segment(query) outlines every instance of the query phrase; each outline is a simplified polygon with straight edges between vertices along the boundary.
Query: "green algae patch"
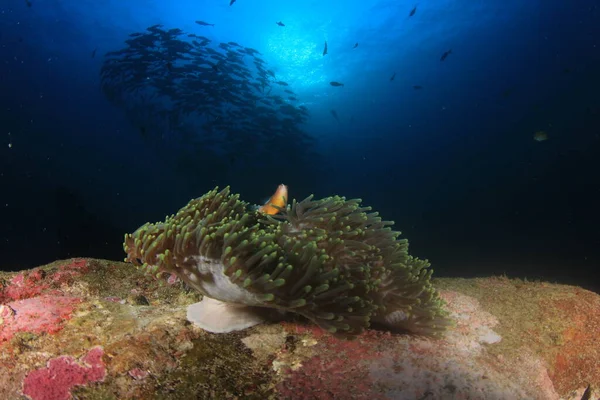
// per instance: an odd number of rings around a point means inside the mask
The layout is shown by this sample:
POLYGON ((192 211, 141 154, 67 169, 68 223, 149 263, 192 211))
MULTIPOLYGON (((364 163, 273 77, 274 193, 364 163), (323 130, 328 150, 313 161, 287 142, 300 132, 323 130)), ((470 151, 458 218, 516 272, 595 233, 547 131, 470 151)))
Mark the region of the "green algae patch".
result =
POLYGON ((71 391, 74 399, 99 400, 118 400, 121 398, 114 393, 112 393, 110 389, 106 387, 77 387, 71 391))
POLYGON ((557 333, 564 330, 568 322, 558 314, 550 318, 543 306, 543 302, 569 295, 564 289, 566 285, 556 285, 543 282, 532 282, 500 276, 499 277, 464 279, 449 279, 439 278, 435 283, 439 289, 453 290, 477 299, 483 309, 489 312, 498 319, 499 323, 494 329, 503 339, 488 349, 491 355, 519 356, 521 346, 526 345, 537 354, 541 353, 546 350, 548 345, 559 345, 561 340, 557 333))
POLYGON ((240 340, 247 335, 238 333, 222 334, 213 334, 205 333, 199 338, 193 341, 193 347, 180 361, 180 367, 164 378, 154 399, 161 399, 198 398, 196 399, 221 398, 267 399, 275 398, 269 363, 258 363, 253 356, 251 350, 240 340))
POLYGON ((487 347, 488 355, 516 362, 523 356, 523 349, 543 359, 548 367, 548 371, 557 390, 564 393, 576 387, 584 386, 589 382, 600 381, 600 369, 597 362, 600 357, 600 352, 598 348, 597 334, 600 330, 600 300, 597 294, 575 286, 517 279, 501 276, 497 277, 467 279, 445 278, 435 279, 434 284, 438 289, 456 291, 476 299, 484 309, 496 317, 499 323, 494 329, 503 339, 499 342, 487 347))
POLYGON ((144 274, 142 270, 135 268, 130 264, 103 260, 93 260, 91 270, 83 277, 90 294, 96 295, 101 293, 108 294, 113 298, 124 299, 129 303, 135 305, 147 305, 154 303, 190 304, 199 300, 200 295, 185 288, 181 282, 177 282, 170 284, 166 283, 165 279, 160 279, 144 274))

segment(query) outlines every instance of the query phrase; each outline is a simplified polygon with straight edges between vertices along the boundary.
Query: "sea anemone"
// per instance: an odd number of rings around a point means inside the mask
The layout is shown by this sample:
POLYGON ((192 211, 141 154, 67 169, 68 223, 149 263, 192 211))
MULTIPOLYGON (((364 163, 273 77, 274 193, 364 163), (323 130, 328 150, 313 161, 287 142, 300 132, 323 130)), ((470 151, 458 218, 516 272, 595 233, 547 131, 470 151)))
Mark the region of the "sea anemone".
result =
POLYGON ((384 221, 368 207, 361 207, 359 199, 350 200, 337 196, 314 200, 313 196, 279 209, 277 215, 267 215, 243 202, 227 188, 220 191, 216 188, 189 203, 163 222, 143 225, 132 234, 125 235, 124 249, 127 254, 126 261, 143 266, 148 272, 174 274, 204 295, 203 300, 188 307, 188 319, 210 332, 227 332, 248 327, 263 321, 265 309, 301 314, 329 332, 349 336, 356 335, 375 322, 392 330, 403 330, 419 334, 434 335, 443 331, 450 323, 443 308, 443 303, 430 281, 432 271, 427 262, 408 255, 408 242, 391 229, 392 222, 384 221))

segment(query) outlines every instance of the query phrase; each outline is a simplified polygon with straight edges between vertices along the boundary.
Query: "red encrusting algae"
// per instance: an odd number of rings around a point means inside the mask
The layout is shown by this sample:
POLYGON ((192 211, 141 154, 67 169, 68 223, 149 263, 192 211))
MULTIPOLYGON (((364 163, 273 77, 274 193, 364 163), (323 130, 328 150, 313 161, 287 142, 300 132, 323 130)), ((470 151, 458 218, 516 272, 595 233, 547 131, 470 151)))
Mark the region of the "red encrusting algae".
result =
POLYGON ((302 362, 302 367, 294 371, 288 370, 286 379, 277 385, 278 392, 283 398, 306 399, 328 400, 336 398, 344 398, 377 400, 387 398, 380 393, 376 383, 369 376, 369 367, 370 363, 380 358, 385 350, 387 340, 392 340, 389 334, 370 330, 363 333, 353 340, 349 340, 334 337, 317 327, 309 326, 293 326, 285 324, 287 329, 292 331, 297 335, 308 334, 317 341, 316 347, 323 347, 325 351, 316 351, 316 355, 306 361, 302 362))
POLYGON ((82 274, 88 271, 87 260, 77 259, 58 267, 51 272, 41 269, 35 269, 17 274, 0 286, 0 345, 10 340, 19 332, 27 332, 36 334, 55 333, 62 329, 65 320, 70 319, 75 308, 82 300, 77 297, 66 295, 63 288, 72 285, 75 279, 82 274))
POLYGON ((87 261, 83 259, 76 259, 67 264, 60 266, 54 273, 48 273, 41 269, 37 269, 20 273, 16 275, 6 284, 0 287, 0 305, 12 301, 26 299, 45 294, 60 294, 59 290, 62 285, 71 284, 77 276, 87 272, 88 268, 87 261))
POLYGON ((67 400, 71 398, 71 390, 76 386, 85 385, 89 383, 102 381, 106 375, 106 369, 102 357, 104 353, 102 347, 97 346, 93 348, 82 358, 80 364, 72 356, 61 356, 48 361, 47 367, 32 371, 26 376, 23 382, 23 394, 27 396, 32 400, 67 400))
POLYGON ((11 302, 0 306, 0 344, 9 340, 18 332, 28 332, 37 334, 46 333, 55 333, 62 329, 64 321, 70 319, 75 306, 82 301, 77 297, 61 296, 42 295, 37 297, 11 302))
POLYGON ((592 292, 575 287, 570 297, 562 296, 556 299, 543 301, 543 309, 545 314, 557 313, 560 309, 563 313, 569 315, 569 319, 561 319, 568 322, 560 333, 556 335, 556 340, 560 345, 553 361, 550 374, 555 388, 564 392, 572 388, 576 384, 583 387, 590 381, 600 381, 600 376, 598 342, 599 344, 598 333, 600 329, 600 301, 597 295, 592 292))

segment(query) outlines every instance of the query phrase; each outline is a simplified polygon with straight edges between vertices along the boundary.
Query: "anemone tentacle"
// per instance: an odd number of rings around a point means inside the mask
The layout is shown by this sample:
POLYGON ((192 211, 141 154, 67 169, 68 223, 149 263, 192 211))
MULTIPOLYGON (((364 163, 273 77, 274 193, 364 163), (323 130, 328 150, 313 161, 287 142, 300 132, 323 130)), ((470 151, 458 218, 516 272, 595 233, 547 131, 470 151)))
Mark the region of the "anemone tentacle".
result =
POLYGON ((393 222, 384 220, 369 207, 361 207, 361 200, 334 196, 316 200, 311 196, 283 207, 277 207, 279 214, 269 215, 253 209, 227 187, 220 191, 216 188, 189 203, 163 222, 144 224, 133 233, 125 235, 124 249, 127 254, 126 260, 154 274, 167 273, 176 275, 204 295, 218 300, 299 313, 330 332, 351 336, 360 333, 374 322, 420 334, 434 335, 443 331, 450 323, 439 295, 430 282, 432 271, 428 262, 408 255, 408 240, 399 238, 400 233, 392 230, 393 222))

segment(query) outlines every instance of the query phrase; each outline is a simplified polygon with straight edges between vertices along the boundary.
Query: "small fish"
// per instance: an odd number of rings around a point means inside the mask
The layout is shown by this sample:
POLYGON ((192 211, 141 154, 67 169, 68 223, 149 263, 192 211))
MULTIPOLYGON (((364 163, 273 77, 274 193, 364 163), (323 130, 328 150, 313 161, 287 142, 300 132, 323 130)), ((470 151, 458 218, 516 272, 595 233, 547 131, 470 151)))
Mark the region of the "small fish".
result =
POLYGON ((27 7, 31 8, 32 6, 32 2, 29 0, 25 0, 25 2, 27 6, 27 7))
POLYGON ((328 55, 328 48, 327 41, 325 41, 324 46, 323 55, 324 57, 327 53, 328 55))
POLYGON ((214 24, 209 23, 202 21, 199 20, 195 21, 195 23, 201 26, 210 26, 214 27, 216 25, 214 24))
POLYGON ((340 123, 340 121, 337 113, 336 110, 332 109, 331 111, 330 109, 330 112, 335 120, 339 123, 340 123))
POLYGON ((545 141, 548 139, 548 135, 545 131, 539 130, 541 131, 536 131, 533 135, 533 139, 536 141, 540 142, 545 141))
POLYGON ((448 56, 448 55, 452 54, 452 50, 451 49, 443 53, 440 59, 440 61, 444 61, 448 56))
POLYGON ((97 48, 96 48, 92 51, 91 56, 91 58, 94 58, 96 54, 97 50, 97 48))
POLYGON ((353 49, 357 48, 359 44, 358 43, 358 42, 354 44, 353 49))
POLYGON ((237 1, 235 0, 231 0, 230 2, 230 6, 231 6, 237 1))
POLYGON ((394 81, 396 74, 396 73, 395 71, 391 77, 390 76, 390 81, 394 81))
POLYGON ((285 27, 285 24, 283 22, 279 21, 280 22, 276 22, 277 25, 283 27, 285 27))
POLYGON ((344 85, 345 84, 341 83, 335 81, 332 81, 331 80, 330 85, 335 87, 344 86, 344 85))
POLYGON ((417 8, 417 6, 416 6, 410 11, 409 16, 410 17, 411 17, 415 15, 417 8))
POLYGON ((287 83, 283 81, 276 81, 275 83, 282 86, 289 86, 288 83, 287 83))
POLYGON ((418 90, 423 89, 423 86, 419 85, 415 85, 414 84, 413 89, 418 90))
POLYGON ((274 215, 280 212, 279 208, 285 208, 287 204, 288 192, 287 186, 283 184, 280 184, 276 191, 266 203, 262 206, 258 208, 259 212, 269 215, 274 215))

